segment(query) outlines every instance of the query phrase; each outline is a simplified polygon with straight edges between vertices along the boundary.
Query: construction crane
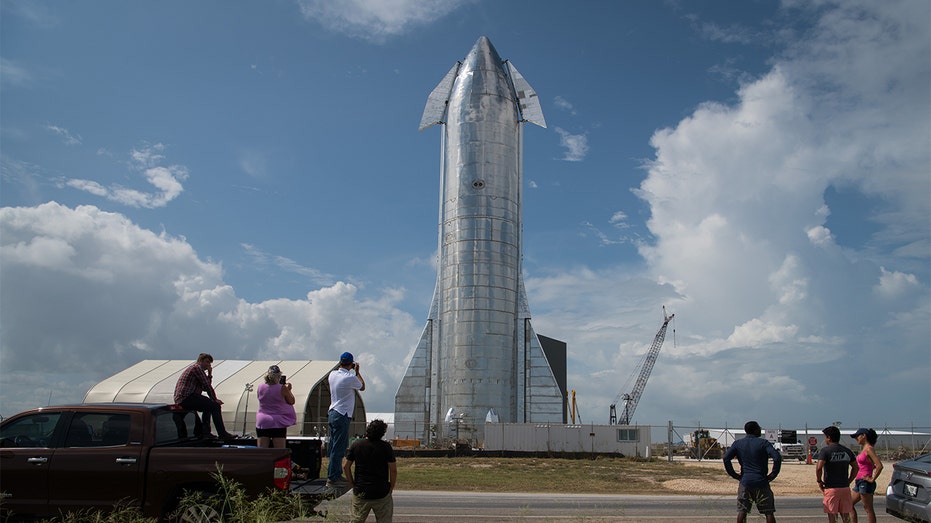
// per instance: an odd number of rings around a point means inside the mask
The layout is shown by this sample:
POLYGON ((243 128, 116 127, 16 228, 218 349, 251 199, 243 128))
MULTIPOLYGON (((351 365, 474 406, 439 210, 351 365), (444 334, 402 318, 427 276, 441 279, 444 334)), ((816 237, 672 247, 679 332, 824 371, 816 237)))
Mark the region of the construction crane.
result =
POLYGON ((571 392, 571 398, 570 402, 569 407, 570 420, 572 424, 581 423, 581 415, 580 411, 577 406, 576 399, 576 390, 572 389, 571 392))
POLYGON ((625 393, 621 391, 610 406, 610 413, 609 424, 614 425, 618 424, 616 405, 622 398, 624 402, 624 412, 620 424, 629 425, 657 358, 664 341, 668 324, 674 318, 675 314, 667 316, 663 305, 664 321, 643 361, 638 379, 630 393, 625 393))

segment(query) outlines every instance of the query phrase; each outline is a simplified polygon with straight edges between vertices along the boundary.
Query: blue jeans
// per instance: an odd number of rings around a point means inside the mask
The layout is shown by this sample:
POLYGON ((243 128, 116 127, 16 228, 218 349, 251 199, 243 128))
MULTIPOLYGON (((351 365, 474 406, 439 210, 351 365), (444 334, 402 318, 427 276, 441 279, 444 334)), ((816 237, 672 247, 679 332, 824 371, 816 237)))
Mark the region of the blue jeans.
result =
POLYGON ((348 444, 348 436, 351 418, 334 410, 329 410, 328 415, 328 421, 330 430, 329 449, 329 461, 327 478, 331 481, 338 481, 342 476, 342 462, 346 452, 348 444))

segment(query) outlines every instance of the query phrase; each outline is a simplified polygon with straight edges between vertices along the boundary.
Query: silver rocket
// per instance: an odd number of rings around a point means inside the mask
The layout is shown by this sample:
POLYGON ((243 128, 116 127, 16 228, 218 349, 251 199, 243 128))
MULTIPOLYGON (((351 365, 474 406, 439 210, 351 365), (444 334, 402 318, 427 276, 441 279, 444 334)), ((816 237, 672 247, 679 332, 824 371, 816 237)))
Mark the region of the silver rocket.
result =
POLYGON ((451 438, 482 443, 485 421, 517 423, 563 422, 564 396, 537 335, 533 330, 521 273, 522 253, 522 122, 546 126, 537 94, 512 64, 501 59, 489 40, 482 36, 462 62, 457 62, 429 96, 420 125, 421 130, 439 123, 442 127, 437 282, 427 323, 395 398, 395 432, 398 437, 426 440, 451 438))

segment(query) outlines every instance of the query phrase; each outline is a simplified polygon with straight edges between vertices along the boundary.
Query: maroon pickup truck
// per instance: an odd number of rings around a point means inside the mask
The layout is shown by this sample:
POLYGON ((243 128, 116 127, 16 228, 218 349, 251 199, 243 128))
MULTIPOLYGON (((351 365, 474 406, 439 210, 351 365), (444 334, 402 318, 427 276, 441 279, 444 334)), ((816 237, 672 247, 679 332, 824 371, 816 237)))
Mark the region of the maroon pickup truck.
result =
POLYGON ((291 450, 225 445, 217 440, 200 440, 193 437, 195 414, 166 405, 106 403, 48 407, 23 412, 3 421, 0 430, 0 511, 15 518, 27 516, 51 516, 71 511, 90 509, 108 510, 118 503, 129 503, 140 508, 145 516, 164 518, 173 512, 184 490, 213 493, 217 485, 212 475, 221 467, 224 475, 241 483, 248 494, 254 496, 271 489, 288 490, 291 486, 291 450))

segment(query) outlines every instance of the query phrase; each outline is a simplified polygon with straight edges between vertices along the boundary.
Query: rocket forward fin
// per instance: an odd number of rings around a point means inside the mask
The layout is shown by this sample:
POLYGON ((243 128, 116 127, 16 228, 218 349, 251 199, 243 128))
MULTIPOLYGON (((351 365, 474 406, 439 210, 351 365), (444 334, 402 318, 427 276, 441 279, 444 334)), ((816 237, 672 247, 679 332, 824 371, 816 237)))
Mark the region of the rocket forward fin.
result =
POLYGON ((539 100, 538 95, 516 68, 509 60, 505 62, 514 87, 520 109, 522 120, 546 128, 546 123, 539 100))
POLYGON ((433 91, 429 95, 418 130, 422 130, 435 124, 444 122, 447 107, 455 78, 462 63, 458 61, 449 71, 433 91))

